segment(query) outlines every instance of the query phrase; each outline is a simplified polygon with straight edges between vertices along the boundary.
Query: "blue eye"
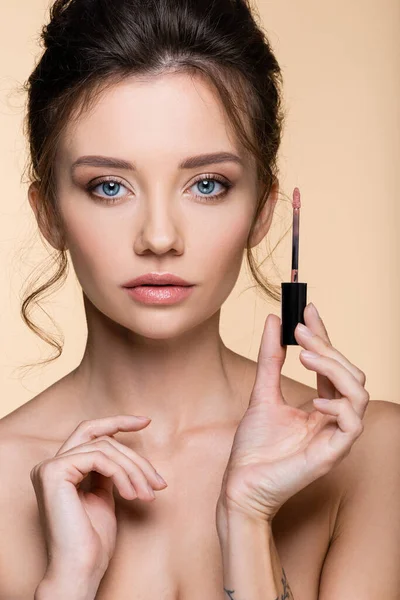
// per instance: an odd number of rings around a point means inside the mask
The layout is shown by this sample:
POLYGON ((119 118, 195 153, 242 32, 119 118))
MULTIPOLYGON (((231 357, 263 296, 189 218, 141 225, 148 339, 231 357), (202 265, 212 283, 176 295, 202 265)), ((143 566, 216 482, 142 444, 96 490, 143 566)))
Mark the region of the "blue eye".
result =
MULTIPOLYGON (((190 187, 197 185, 204 189, 200 189, 201 194, 194 194, 194 196, 204 202, 211 203, 226 195, 233 184, 224 178, 219 176, 201 175, 190 187), (217 194, 211 195, 215 188, 215 182, 216 182, 223 186, 223 191, 217 194)), ((87 186, 86 189, 97 199, 107 204, 112 204, 124 196, 117 193, 122 189, 120 188, 126 188, 121 181, 115 178, 106 178, 87 186), (102 190, 105 194, 105 196, 94 193, 95 188, 102 188, 102 190)))
POLYGON ((111 196, 115 196, 118 192, 118 190, 121 184, 117 182, 107 181, 100 185, 104 186, 102 190, 106 192, 106 194, 110 193, 111 196), (108 191, 106 188, 108 185, 108 191))
POLYGON ((204 188, 201 192, 205 194, 204 196, 195 194, 196 197, 207 202, 214 201, 226 195, 229 190, 232 186, 232 184, 226 180, 222 178, 214 176, 202 175, 193 183, 191 187, 198 185, 204 188), (210 195, 210 188, 212 192, 215 188, 215 183, 210 184, 210 182, 216 182, 223 186, 224 190, 218 194, 210 195))
POLYGON ((119 180, 113 179, 105 179, 87 187, 88 191, 92 193, 97 187, 102 187, 103 191, 105 192, 106 196, 99 196, 96 194, 92 194, 100 198, 107 203, 113 203, 123 196, 116 196, 121 187, 125 187, 119 180))

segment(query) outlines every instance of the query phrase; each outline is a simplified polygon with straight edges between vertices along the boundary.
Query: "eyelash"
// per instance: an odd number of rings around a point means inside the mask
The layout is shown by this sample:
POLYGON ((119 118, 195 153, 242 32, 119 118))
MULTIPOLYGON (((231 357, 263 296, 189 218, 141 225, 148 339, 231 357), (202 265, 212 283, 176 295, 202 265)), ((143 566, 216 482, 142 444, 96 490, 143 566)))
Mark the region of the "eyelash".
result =
MULTIPOLYGON (((200 181, 205 180, 212 181, 216 181, 220 183, 225 187, 224 191, 214 196, 202 196, 195 194, 195 197, 201 201, 207 203, 211 203, 215 202, 227 194, 229 190, 233 187, 233 184, 224 178, 209 174, 205 174, 198 177, 189 187, 193 186, 200 181)), ((103 178, 93 184, 88 184, 86 187, 87 191, 100 202, 104 202, 106 204, 115 204, 122 196, 114 197, 103 197, 92 193, 94 189, 104 183, 109 182, 117 183, 126 187, 121 180, 115 177, 110 177, 106 178, 103 178)))

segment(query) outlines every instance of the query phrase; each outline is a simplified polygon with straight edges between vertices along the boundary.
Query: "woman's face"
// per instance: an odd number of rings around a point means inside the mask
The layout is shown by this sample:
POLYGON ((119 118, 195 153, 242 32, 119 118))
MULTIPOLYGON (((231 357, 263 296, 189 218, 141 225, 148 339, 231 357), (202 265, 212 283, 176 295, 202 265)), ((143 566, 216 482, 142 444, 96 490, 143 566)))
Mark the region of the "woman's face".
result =
POLYGON ((86 296, 99 311, 132 332, 150 338, 166 339, 180 334, 206 320, 219 310, 234 286, 240 271, 244 251, 256 204, 257 186, 255 166, 247 161, 236 145, 223 109, 202 79, 180 74, 170 74, 152 78, 145 82, 131 78, 105 91, 92 110, 82 115, 75 125, 67 130, 59 149, 57 164, 58 201, 65 228, 67 244, 76 274, 86 296), (195 286, 187 298, 175 304, 167 305, 144 304, 133 299, 122 286, 132 278, 154 271, 175 273, 195 286), (180 169, 179 164, 190 157, 219 152, 229 152, 243 159, 243 164, 234 161, 210 162, 203 165, 180 169), (75 164, 80 158, 95 155, 130 162, 133 168, 90 164, 94 159, 86 159, 86 164, 75 164))

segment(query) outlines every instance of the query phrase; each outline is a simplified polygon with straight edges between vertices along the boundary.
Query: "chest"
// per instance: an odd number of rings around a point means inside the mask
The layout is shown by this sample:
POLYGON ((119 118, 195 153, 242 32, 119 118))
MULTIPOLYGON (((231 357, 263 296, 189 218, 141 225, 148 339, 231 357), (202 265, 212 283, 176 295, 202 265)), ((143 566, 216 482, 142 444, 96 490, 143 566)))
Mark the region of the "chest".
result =
MULTIPOLYGON (((156 493, 156 500, 151 503, 125 500, 115 491, 118 530, 115 551, 96 594, 96 600, 152 600, 157 597, 166 600, 224 600, 222 562, 215 520, 215 508, 219 493, 223 470, 205 465, 203 470, 196 469, 196 479, 191 475, 192 470, 181 468, 170 472, 165 464, 161 470, 168 482, 168 488, 156 493)), ((280 558, 295 598, 317 599, 319 577, 330 539, 335 498, 321 479, 300 492, 283 506, 273 521, 273 532, 280 558)), ((19 510, 11 512, 3 533, 10 542, 6 556, 0 558, 4 568, 2 575, 2 598, 9 600, 30 600, 46 569, 47 563, 46 547, 38 515, 36 499, 28 478, 20 488, 19 510)))
MULTIPOLYGON (((139 523, 131 514, 121 518, 115 553, 107 571, 98 589, 96 600, 149 600, 156 597, 168 600, 224 600, 222 560, 219 541, 215 525, 214 505, 202 508, 194 502, 189 506, 176 506, 176 511, 170 514, 166 522, 158 521, 154 512, 152 521, 146 519, 139 523)), ((282 563, 296 598, 317 599, 320 573, 329 544, 329 510, 309 512, 308 519, 300 518, 293 505, 290 510, 282 511, 274 520, 274 537, 282 563)))

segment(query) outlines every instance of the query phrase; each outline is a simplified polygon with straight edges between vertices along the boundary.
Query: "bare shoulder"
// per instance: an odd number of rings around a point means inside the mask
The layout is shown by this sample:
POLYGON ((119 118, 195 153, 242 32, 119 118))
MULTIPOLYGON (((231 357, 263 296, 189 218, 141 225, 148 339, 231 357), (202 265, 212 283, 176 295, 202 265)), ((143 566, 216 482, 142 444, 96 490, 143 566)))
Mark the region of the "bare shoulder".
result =
POLYGON ((21 598, 30 596, 17 594, 18 586, 24 587, 25 591, 39 581, 46 568, 46 554, 38 551, 38 542, 43 537, 38 515, 36 496, 30 475, 33 467, 53 454, 55 445, 40 437, 41 428, 28 427, 28 415, 23 406, 16 412, 0 419, 0 476, 2 484, 0 491, 0 574, 0 598, 21 598), (21 581, 21 567, 25 575, 21 581))
MULTIPOLYGON (((398 458, 400 454, 400 405, 392 402, 379 400, 370 400, 363 418, 364 430, 351 447, 349 454, 321 479, 328 485, 330 492, 335 499, 335 504, 332 516, 332 543, 337 539, 349 536, 355 527, 359 526, 365 529, 370 514, 377 513, 375 524, 385 513, 389 514, 390 510, 387 500, 391 497, 396 499, 400 493, 400 471, 398 467, 398 458), (365 518, 364 525, 359 523, 365 518)), ((362 534, 357 530, 357 537, 362 534)))
MULTIPOLYGON (((45 459, 54 456, 61 444, 60 439, 66 439, 65 431, 69 429, 73 430, 77 424, 71 413, 61 408, 65 404, 64 381, 60 380, 30 400, 4 416, 0 420, 0 475, 2 482, 7 482, 5 489, 13 488, 16 494, 20 491, 26 493, 26 485, 31 488, 30 472, 33 466, 45 459)), ((7 500, 4 494, 0 494, 0 502, 2 506, 7 500)))
POLYGON ((400 454, 400 404, 381 400, 370 400, 363 418, 364 431, 353 445, 349 454, 338 466, 337 470, 344 485, 344 492, 348 492, 362 480, 369 477, 372 470, 383 473, 389 470, 398 468, 398 458, 400 454))
POLYGON ((22 490, 22 481, 26 481, 26 477, 30 472, 33 466, 45 458, 49 453, 46 446, 46 440, 40 436, 40 428, 36 432, 33 427, 31 431, 26 428, 27 417, 21 409, 17 414, 10 414, 0 419, 0 476, 3 483, 2 489, 7 490, 7 494, 0 494, 0 511, 4 510, 4 502, 10 501, 10 493, 15 491, 22 490))
POLYGON ((47 442, 60 445, 76 427, 79 422, 79 414, 77 399, 79 394, 74 379, 74 372, 70 372, 34 397, 0 419, 0 433, 4 435, 7 440, 23 440, 28 444, 35 441, 41 443, 47 442))
POLYGON ((0 494, 0 530, 2 539, 7 540, 6 547, 0 546, 0 563, 7 565, 11 568, 8 557, 12 556, 20 538, 22 523, 26 522, 23 516, 30 511, 35 499, 34 490, 31 482, 30 475, 32 468, 46 457, 46 447, 34 436, 25 434, 23 427, 18 427, 19 416, 11 419, 6 417, 0 418, 0 476, 2 484, 0 494))
POLYGON ((375 598, 383 595, 389 598, 397 597, 400 581, 399 565, 400 557, 400 523, 398 507, 398 500, 400 493, 400 471, 398 462, 400 454, 400 405, 389 401, 370 400, 363 419, 364 429, 362 433, 353 445, 350 452, 332 472, 341 491, 339 504, 328 553, 325 559, 320 581, 321 598, 347 598, 354 597, 354 589, 360 598, 375 598))

